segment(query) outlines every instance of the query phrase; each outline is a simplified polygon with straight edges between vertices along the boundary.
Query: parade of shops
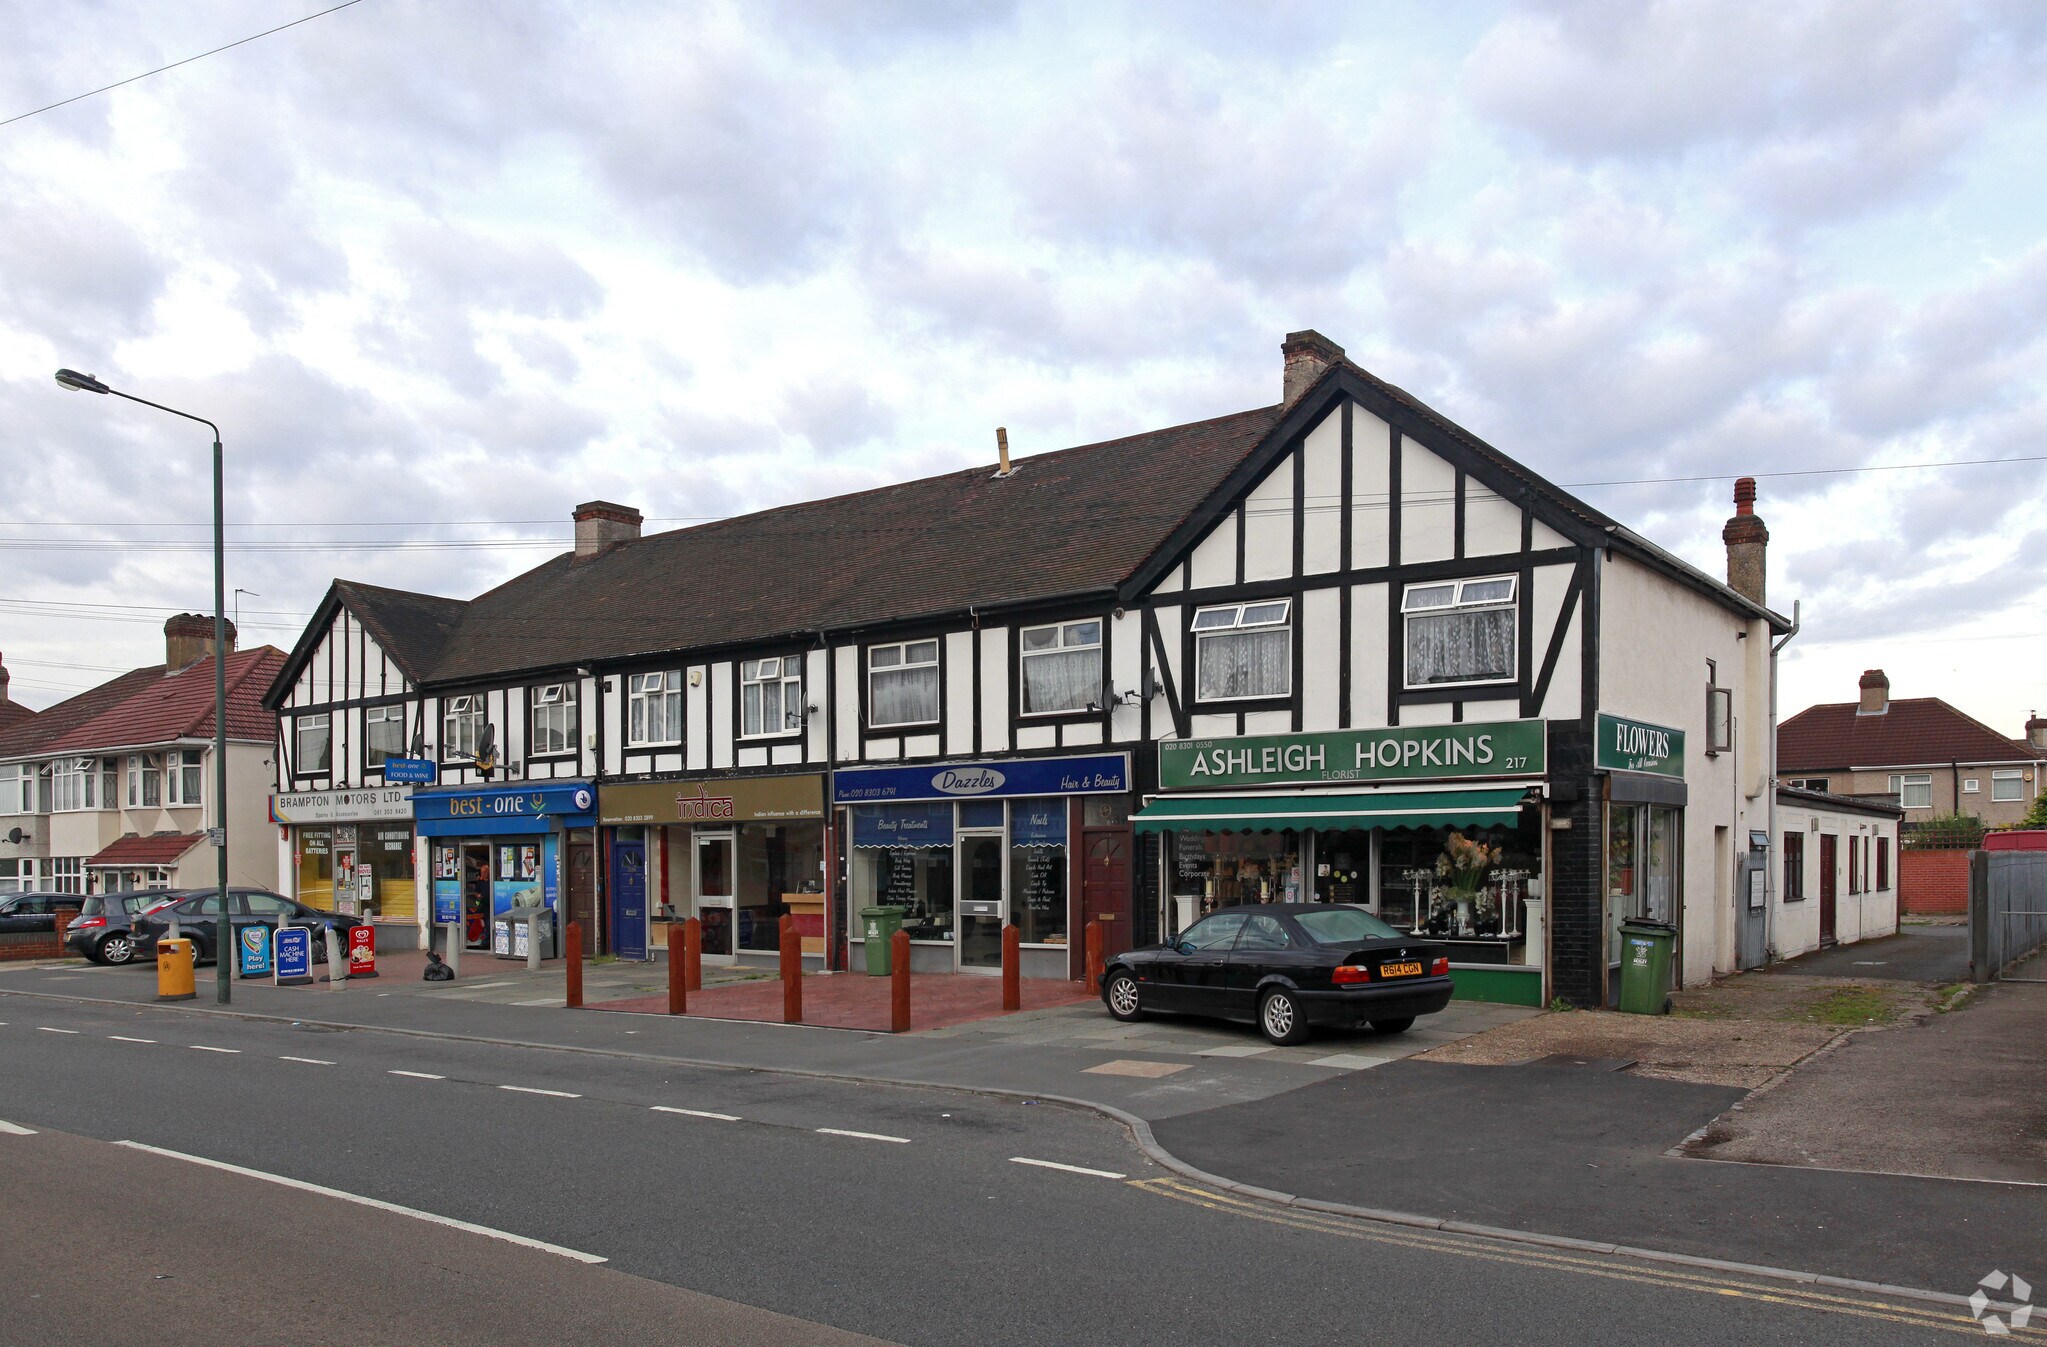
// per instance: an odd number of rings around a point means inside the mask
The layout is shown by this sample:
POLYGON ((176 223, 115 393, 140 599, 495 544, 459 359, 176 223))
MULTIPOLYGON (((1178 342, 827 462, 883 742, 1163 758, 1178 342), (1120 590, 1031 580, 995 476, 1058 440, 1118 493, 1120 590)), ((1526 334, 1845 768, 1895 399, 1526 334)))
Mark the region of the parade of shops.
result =
POLYGON ((1772 905, 1770 760, 1774 643, 1793 627, 1763 604, 1763 531, 1747 484, 1728 528, 1728 581, 1689 567, 1357 367, 1316 333, 1287 339, 1281 404, 1231 416, 643 537, 637 510, 598 500, 575 508, 576 549, 466 602, 337 580, 270 692, 279 720, 277 817, 301 896, 485 946, 500 913, 531 904, 583 922, 590 953, 659 958, 676 923, 696 919, 706 961, 771 965, 786 918, 814 971, 862 968, 868 911, 898 914, 918 972, 995 972, 1005 926, 1017 928, 1025 977, 1080 978, 1090 928, 1108 953, 1170 937, 1218 906, 1246 902, 1348 902, 1450 946, 1459 996, 1532 1004, 1610 1000, 1625 919, 1674 927, 1683 981, 1746 965, 1771 923, 1748 919, 1749 875, 1772 905), (399 813, 396 763, 415 775, 399 813))

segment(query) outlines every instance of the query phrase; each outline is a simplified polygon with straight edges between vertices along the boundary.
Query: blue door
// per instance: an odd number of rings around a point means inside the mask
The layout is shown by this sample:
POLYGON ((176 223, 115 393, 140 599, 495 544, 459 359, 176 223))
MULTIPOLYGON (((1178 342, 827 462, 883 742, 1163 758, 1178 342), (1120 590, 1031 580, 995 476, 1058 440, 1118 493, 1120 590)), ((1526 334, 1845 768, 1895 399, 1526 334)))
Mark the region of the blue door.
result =
POLYGON ((620 959, 646 959, 646 901, 645 844, 640 841, 620 841, 613 844, 611 898, 614 953, 620 959))

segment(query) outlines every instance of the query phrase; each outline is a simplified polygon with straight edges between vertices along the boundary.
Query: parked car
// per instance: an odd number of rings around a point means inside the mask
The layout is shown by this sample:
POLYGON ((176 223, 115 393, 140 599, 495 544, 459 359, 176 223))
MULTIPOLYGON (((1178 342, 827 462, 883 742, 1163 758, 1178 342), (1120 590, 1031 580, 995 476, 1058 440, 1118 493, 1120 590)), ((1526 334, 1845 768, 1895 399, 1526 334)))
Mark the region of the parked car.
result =
POLYGON ((1105 967, 1099 991, 1112 1017, 1127 1022, 1159 1010, 1255 1023, 1276 1044, 1300 1043, 1316 1025, 1370 1026, 1383 1033, 1405 1032, 1418 1016, 1442 1011, 1453 995, 1446 946, 1396 930, 1362 907, 1339 904, 1271 904, 1225 907, 1190 926, 1173 942, 1116 955, 1105 967))
POLYGON ((116 893, 91 895, 69 900, 79 905, 79 915, 68 924, 65 945, 96 963, 119 966, 130 963, 141 957, 142 947, 135 924, 151 910, 176 902, 189 891, 173 890, 136 890, 116 893))
MULTIPOLYGON (((358 917, 322 911, 270 891, 249 887, 236 887, 229 889, 230 915, 235 926, 260 924, 275 927, 287 919, 293 924, 314 928, 313 955, 315 962, 325 961, 325 939, 318 933, 328 927, 337 930, 345 947, 347 930, 365 923, 358 917)), ((195 963, 209 962, 217 956, 220 896, 215 889, 189 890, 177 902, 158 907, 137 921, 138 945, 150 951, 167 932, 174 917, 182 935, 195 941, 195 963)))
POLYGON ((76 895, 48 892, 19 892, 0 897, 0 933, 28 933, 54 931, 56 909, 60 907, 77 908, 82 900, 76 895))

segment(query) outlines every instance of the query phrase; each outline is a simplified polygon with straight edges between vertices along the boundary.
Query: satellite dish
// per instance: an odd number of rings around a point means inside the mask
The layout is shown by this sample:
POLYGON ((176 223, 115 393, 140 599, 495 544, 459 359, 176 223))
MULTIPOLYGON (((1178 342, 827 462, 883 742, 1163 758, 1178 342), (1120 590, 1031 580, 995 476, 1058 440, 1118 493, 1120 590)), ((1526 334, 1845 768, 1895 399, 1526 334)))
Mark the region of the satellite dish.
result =
POLYGON ((27 840, 29 835, 22 828, 14 827, 7 835, 7 841, 13 844, 19 844, 27 840))

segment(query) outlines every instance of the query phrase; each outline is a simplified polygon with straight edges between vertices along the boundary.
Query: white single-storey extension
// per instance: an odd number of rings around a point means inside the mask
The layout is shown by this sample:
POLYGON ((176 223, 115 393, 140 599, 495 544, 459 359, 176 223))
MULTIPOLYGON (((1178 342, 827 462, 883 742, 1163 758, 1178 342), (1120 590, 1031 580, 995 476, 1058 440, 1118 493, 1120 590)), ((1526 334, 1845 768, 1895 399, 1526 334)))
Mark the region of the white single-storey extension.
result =
POLYGON ((1894 934, 1898 929, 1899 910, 1897 876, 1901 809, 1883 802, 1788 787, 1778 787, 1775 847, 1781 872, 1771 930, 1772 958, 1788 959, 1816 949, 1894 934))

